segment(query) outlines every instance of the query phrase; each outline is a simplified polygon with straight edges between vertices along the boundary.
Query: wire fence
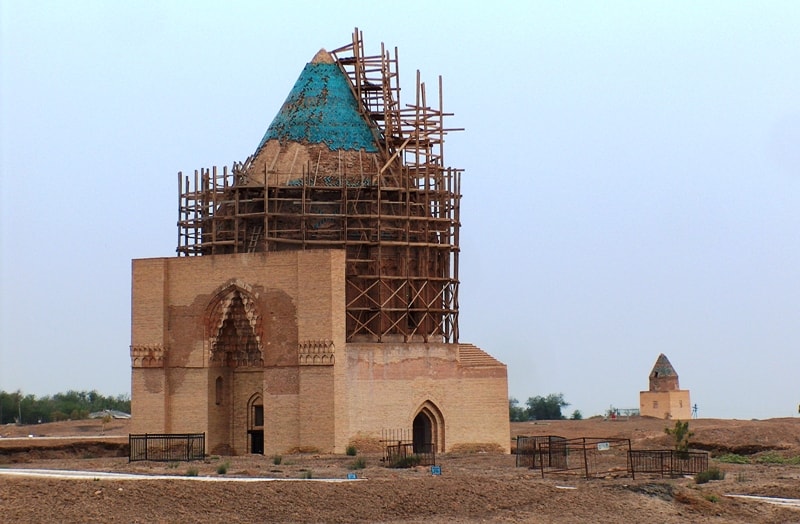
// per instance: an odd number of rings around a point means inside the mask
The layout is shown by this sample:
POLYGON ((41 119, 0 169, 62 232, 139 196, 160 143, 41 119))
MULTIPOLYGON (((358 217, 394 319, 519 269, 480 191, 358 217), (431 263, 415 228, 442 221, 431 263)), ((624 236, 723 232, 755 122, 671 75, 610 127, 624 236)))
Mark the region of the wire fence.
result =
POLYGON ((550 443, 567 440, 563 437, 557 436, 518 436, 516 440, 516 467, 540 468, 542 466, 541 462, 544 461, 548 468, 553 461, 550 452, 543 456, 539 451, 539 445, 546 445, 545 449, 552 449, 550 443))
POLYGON ((657 474, 663 477, 669 476, 693 475, 708 470, 708 453, 670 450, 634 450, 629 452, 630 460, 631 475, 635 478, 636 473, 657 474))
POLYGON ((694 475, 708 470, 709 456, 708 452, 698 452, 667 450, 631 450, 630 439, 584 437, 569 439, 558 436, 518 436, 516 446, 516 466, 539 470, 543 478, 546 474, 577 475, 585 478, 630 476, 635 479, 636 474, 656 474, 663 477, 668 476, 694 475))
POLYGON ((129 462, 138 461, 183 461, 202 460, 205 456, 205 433, 197 434, 129 434, 129 462))
POLYGON ((577 475, 589 478, 603 476, 627 476, 630 468, 627 454, 631 447, 629 439, 584 437, 569 439, 557 436, 539 436, 535 437, 517 437, 517 465, 540 470, 542 477, 548 474, 577 475))
POLYGON ((436 465, 436 447, 435 443, 427 442, 415 442, 413 436, 413 432, 406 429, 383 429, 381 441, 384 447, 384 454, 382 460, 387 467, 398 468, 404 468, 416 466, 431 466, 436 465))

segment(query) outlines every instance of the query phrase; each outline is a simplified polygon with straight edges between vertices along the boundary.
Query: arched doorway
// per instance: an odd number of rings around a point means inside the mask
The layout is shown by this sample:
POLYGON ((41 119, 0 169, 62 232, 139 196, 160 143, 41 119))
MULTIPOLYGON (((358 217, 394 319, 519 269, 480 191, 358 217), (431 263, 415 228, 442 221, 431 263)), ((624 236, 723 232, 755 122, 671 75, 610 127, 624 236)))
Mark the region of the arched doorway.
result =
POLYGON ((261 393, 263 388, 263 346, 261 342, 264 331, 258 308, 258 298, 246 284, 234 280, 222 286, 207 306, 206 323, 208 362, 212 382, 209 391, 209 410, 208 435, 209 449, 218 454, 264 453, 264 411, 261 393))
POLYGON ((441 413, 437 407, 430 401, 426 401, 418 410, 412 422, 412 435, 413 449, 414 453, 431 453, 442 452, 445 450, 444 439, 444 421, 441 413))
POLYGON ((255 393, 248 403, 248 423, 247 427, 248 443, 248 451, 252 454, 264 454, 264 410, 261 395, 255 393))
POLYGON ((420 412, 414 419, 412 428, 413 436, 413 449, 414 453, 428 453, 431 445, 433 444, 432 427, 432 422, 429 416, 425 412, 420 412))

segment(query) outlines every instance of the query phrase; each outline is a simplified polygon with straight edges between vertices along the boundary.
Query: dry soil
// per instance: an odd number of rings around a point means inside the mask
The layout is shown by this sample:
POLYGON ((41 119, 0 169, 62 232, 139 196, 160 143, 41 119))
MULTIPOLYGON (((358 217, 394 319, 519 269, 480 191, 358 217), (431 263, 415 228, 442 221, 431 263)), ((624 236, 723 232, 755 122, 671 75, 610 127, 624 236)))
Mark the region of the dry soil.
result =
MULTIPOLYGON (((576 475, 543 475, 538 471, 515 467, 515 456, 484 453, 443 454, 437 458, 443 474, 433 476, 429 468, 397 470, 383 467, 378 453, 355 456, 300 454, 277 456, 208 457, 205 461, 189 463, 128 462, 126 455, 128 422, 116 420, 104 427, 99 420, 0 428, 0 468, 43 468, 169 475, 175 480, 115 480, 95 478, 76 480, 0 476, 0 522, 401 522, 434 523, 470 522, 615 523, 625 522, 774 523, 800 522, 800 509, 729 496, 737 494, 800 499, 800 417, 757 421, 700 419, 690 421, 692 449, 710 451, 712 464, 724 470, 725 479, 697 485, 692 478, 629 477, 617 474, 587 480, 576 475), (202 478, 262 478, 287 479, 258 483, 197 481, 202 478), (723 463, 718 458, 735 452, 746 464, 723 463), (344 479, 353 471, 361 480, 330 483, 319 479, 344 479), (364 460, 366 468, 352 470, 357 457, 364 460)), ((512 439, 517 435, 557 435, 565 437, 629 438, 634 449, 670 448, 672 440, 663 432, 670 422, 645 418, 611 421, 601 419, 512 424, 512 439)))

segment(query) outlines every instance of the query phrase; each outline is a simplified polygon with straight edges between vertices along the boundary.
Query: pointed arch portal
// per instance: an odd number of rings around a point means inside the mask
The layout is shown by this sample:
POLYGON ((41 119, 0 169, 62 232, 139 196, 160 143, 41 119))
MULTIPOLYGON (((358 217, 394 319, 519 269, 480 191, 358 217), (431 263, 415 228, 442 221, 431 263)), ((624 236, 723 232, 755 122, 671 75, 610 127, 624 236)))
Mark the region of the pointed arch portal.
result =
POLYGON ((231 282, 223 287, 210 302, 207 311, 207 325, 209 329, 209 359, 212 365, 234 368, 243 366, 250 367, 259 367, 263 365, 262 325, 255 298, 245 283, 231 282))
POLYGON ((249 400, 247 409, 248 417, 247 434, 248 432, 248 451, 252 454, 264 454, 264 410, 262 398, 260 394, 255 394, 249 400))
POLYGON ((445 449, 444 432, 444 420, 440 410, 431 401, 426 401, 418 410, 412 422, 412 440, 414 453, 420 453, 443 452, 445 449))
POLYGON ((207 360, 210 372, 209 397, 209 440, 222 453, 264 453, 264 428, 263 381, 264 350, 262 342, 264 331, 258 296, 248 283, 232 279, 219 287, 210 300, 205 312, 207 360))

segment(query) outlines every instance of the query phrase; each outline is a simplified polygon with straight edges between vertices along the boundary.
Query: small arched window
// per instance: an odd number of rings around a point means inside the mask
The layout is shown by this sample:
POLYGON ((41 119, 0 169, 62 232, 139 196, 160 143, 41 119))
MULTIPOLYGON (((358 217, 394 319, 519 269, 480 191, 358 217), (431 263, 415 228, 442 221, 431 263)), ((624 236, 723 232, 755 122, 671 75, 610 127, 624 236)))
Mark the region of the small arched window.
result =
POLYGON ((221 405, 223 396, 223 380, 221 376, 218 376, 215 382, 215 401, 216 405, 221 405))

